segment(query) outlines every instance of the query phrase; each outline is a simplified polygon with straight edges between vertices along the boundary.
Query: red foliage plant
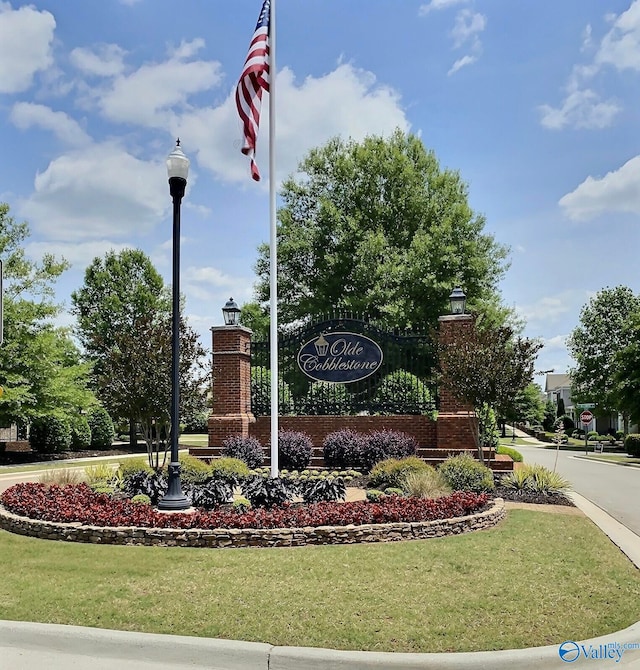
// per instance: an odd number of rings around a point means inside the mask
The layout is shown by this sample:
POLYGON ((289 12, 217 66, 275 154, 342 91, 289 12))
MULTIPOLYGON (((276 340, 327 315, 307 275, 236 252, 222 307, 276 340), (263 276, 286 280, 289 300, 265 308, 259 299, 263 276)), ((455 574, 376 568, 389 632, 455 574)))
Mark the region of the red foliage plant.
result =
POLYGON ((448 496, 436 499, 389 496, 375 503, 365 501, 347 502, 323 502, 305 505, 287 505, 271 509, 256 508, 242 513, 227 509, 167 515, 158 512, 150 506, 93 492, 86 484, 60 486, 37 483, 19 483, 2 493, 0 501, 8 511, 21 516, 53 522, 71 522, 94 526, 109 527, 197 528, 202 529, 229 528, 281 528, 354 525, 425 521, 462 516, 478 511, 486 505, 489 499, 489 495, 467 492, 456 492, 448 496))

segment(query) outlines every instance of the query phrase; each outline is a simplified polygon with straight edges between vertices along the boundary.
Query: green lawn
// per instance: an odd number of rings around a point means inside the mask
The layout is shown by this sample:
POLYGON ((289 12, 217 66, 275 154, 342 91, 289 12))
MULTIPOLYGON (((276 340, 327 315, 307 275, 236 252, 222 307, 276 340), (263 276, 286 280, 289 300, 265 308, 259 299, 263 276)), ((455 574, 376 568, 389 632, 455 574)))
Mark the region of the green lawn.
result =
POLYGON ((288 549, 197 549, 97 546, 47 541, 0 532, 0 562, 6 569, 0 588, 0 618, 81 625, 118 629, 260 641, 275 644, 411 652, 435 652, 517 648, 559 643, 566 639, 582 639, 619 630, 640 619, 640 572, 585 517, 514 510, 503 523, 491 530, 447 538, 383 544, 307 547, 288 549))
POLYGON ((606 453, 600 454, 590 453, 587 458, 590 460, 603 461, 618 463, 631 464, 640 464, 640 458, 635 458, 631 457, 626 454, 618 453, 606 453))

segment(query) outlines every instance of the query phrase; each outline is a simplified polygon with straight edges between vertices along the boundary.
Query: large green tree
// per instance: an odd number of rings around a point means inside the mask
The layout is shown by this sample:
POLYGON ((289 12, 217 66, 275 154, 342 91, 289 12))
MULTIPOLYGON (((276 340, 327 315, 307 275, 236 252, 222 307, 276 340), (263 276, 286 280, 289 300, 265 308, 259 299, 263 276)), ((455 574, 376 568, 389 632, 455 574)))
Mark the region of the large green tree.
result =
POLYGON ((30 234, 27 222, 18 222, 11 216, 8 204, 0 204, 0 258, 3 262, 4 341, 0 347, 0 383, 5 391, 0 398, 0 424, 26 424, 37 417, 53 414, 70 417, 96 403, 94 395, 87 389, 90 367, 81 363, 79 354, 67 330, 54 325, 53 320, 60 312, 60 307, 53 302, 55 282, 68 266, 65 261, 58 260, 46 253, 40 261, 33 261, 26 257, 24 246, 30 234))
MULTIPOLYGON (((106 373, 106 362, 108 358, 110 374, 116 374, 123 384, 129 383, 135 388, 134 375, 136 352, 130 349, 130 358, 119 356, 120 367, 114 370, 113 353, 118 349, 120 338, 135 340, 140 324, 149 315, 171 314, 171 301, 162 278, 146 254, 142 250, 126 249, 118 253, 110 251, 103 257, 96 257, 86 269, 83 286, 72 293, 72 310, 77 318, 77 334, 88 359, 93 362, 96 378, 100 379, 106 373)), ((134 403, 128 410, 120 403, 111 406, 105 398, 105 406, 114 418, 128 420, 130 428, 130 443, 136 445, 136 419, 134 403)))
MULTIPOLYGON (((130 421, 130 443, 135 444, 135 426, 141 424, 151 460, 154 452, 157 466, 159 452, 166 448, 166 438, 170 431, 169 416, 171 389, 171 300, 162 278, 144 252, 130 249, 119 253, 109 252, 102 258, 96 258, 86 270, 84 285, 72 294, 73 309, 78 319, 78 334, 88 356, 94 363, 94 376, 99 397, 112 416, 130 421)), ((180 403, 181 417, 204 411, 207 406, 206 396, 209 389, 210 365, 204 359, 206 352, 199 342, 197 335, 182 318, 180 332, 181 353, 180 360, 180 403)))
MULTIPOLYGON (((441 168, 434 153, 426 150, 419 138, 398 130, 388 138, 371 136, 360 142, 335 139, 309 153, 299 165, 299 172, 284 182, 281 193, 283 204, 278 213, 278 306, 281 323, 289 324, 299 319, 326 314, 336 308, 366 314, 401 328, 434 326, 438 316, 447 311, 448 297, 454 285, 464 286, 471 307, 493 316, 495 321, 503 322, 507 311, 500 307, 497 286, 506 269, 507 249, 484 231, 485 218, 472 210, 468 202, 468 189, 457 172, 441 168)), ((261 245, 256 270, 259 278, 255 295, 264 308, 269 300, 269 251, 267 245, 261 245)))
MULTIPOLYGON (((618 409, 622 412, 626 420, 630 419, 636 422, 640 422, 640 309, 632 314, 623 328, 621 333, 623 340, 628 343, 615 354, 615 369, 613 378, 616 388, 616 397, 618 409)), ((625 432, 628 432, 628 422, 625 426, 625 432)))
POLYGON ((592 402, 596 404, 595 413, 599 416, 605 416, 619 410, 618 384, 616 380, 616 356, 628 343, 625 327, 632 315, 640 309, 640 299, 625 285, 600 290, 581 310, 578 326, 572 331, 567 342, 569 351, 576 364, 571 370, 571 389, 572 399, 576 402, 592 402))

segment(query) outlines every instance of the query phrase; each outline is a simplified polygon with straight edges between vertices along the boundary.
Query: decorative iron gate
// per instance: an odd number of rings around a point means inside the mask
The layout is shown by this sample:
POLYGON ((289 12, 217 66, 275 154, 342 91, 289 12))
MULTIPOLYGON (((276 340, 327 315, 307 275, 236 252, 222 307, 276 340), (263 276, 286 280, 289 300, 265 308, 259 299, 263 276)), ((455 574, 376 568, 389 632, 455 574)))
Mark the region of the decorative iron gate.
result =
MULTIPOLYGON (((435 348, 430 337, 426 335, 386 330, 364 319, 352 315, 338 314, 324 320, 306 325, 279 338, 279 414, 313 415, 374 414, 432 414, 436 407, 435 348), (325 380, 329 378, 345 379, 341 382, 325 380)), ((270 349, 268 341, 253 341, 251 347, 252 412, 256 416, 268 415, 270 411, 270 349)))

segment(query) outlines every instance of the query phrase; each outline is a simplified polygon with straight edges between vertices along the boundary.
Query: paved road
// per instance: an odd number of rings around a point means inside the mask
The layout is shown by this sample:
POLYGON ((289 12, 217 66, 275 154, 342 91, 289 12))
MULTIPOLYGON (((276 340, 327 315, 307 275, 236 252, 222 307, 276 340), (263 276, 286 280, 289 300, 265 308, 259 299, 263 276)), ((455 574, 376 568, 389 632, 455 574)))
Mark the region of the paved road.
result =
MULTIPOLYGON (((572 482, 573 489, 606 511, 614 518, 640 536, 640 508, 637 503, 640 486, 640 468, 628 467, 612 464, 601 463, 579 458, 580 452, 559 451, 557 471, 572 482)), ((556 455, 556 450, 533 445, 516 447, 523 455, 525 462, 537 463, 553 469, 556 455)))

